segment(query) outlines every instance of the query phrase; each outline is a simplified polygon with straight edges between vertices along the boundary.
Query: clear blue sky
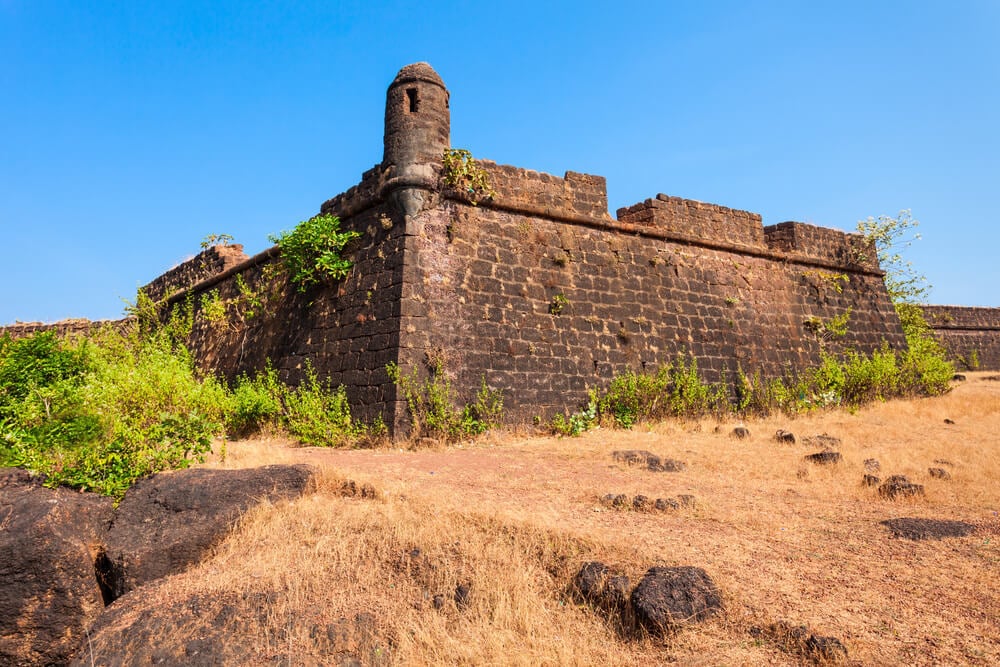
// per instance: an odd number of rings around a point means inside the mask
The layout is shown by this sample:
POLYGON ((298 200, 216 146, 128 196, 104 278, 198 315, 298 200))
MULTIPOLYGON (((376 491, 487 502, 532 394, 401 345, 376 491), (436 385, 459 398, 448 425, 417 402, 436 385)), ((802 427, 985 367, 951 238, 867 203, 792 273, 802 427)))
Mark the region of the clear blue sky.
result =
POLYGON ((430 61, 451 91, 452 143, 484 158, 561 175, 567 169, 607 176, 611 210, 663 193, 759 212, 769 224, 792 219, 851 230, 860 218, 911 209, 923 235, 909 256, 934 285, 933 303, 1000 306, 996 196, 1000 187, 1000 0, 729 2, 333 2, 0 0, 0 322, 117 317, 135 289, 199 250, 199 242, 209 233, 229 233, 252 254, 268 246, 267 237, 316 213, 321 202, 351 186, 381 158, 384 91, 398 69, 409 62, 430 61))

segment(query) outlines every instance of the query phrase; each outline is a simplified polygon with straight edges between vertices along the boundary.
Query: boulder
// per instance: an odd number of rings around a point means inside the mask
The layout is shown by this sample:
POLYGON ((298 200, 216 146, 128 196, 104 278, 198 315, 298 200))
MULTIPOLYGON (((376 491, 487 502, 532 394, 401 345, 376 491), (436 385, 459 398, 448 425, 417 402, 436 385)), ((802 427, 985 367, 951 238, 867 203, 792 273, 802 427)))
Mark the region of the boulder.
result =
POLYGON ((925 494, 923 485, 911 483, 905 475, 893 475, 886 479, 879 488, 879 494, 886 499, 893 499, 909 497, 922 496, 925 494))
POLYGON ((80 643, 71 667, 150 665, 177 667, 282 664, 313 665, 339 665, 388 664, 392 646, 380 636, 378 621, 370 612, 364 612, 333 618, 295 618, 293 626, 283 619, 275 622, 273 609, 288 592, 214 593, 162 594, 155 582, 141 591, 129 594, 118 600, 101 615, 91 629, 90 636, 80 643), (294 632, 296 641, 290 645, 287 633, 294 632))
POLYGON ((796 444, 796 439, 795 435, 791 432, 782 429, 778 429, 775 434, 774 439, 776 442, 788 444, 796 444))
POLYGON ((933 478, 945 480, 951 479, 951 476, 949 472, 943 468, 932 467, 928 469, 928 474, 933 478))
POLYGON ((751 435, 750 430, 743 426, 738 426, 731 431, 730 436, 737 439, 748 439, 751 435))
POLYGON ((94 570, 94 560, 99 549, 100 538, 111 516, 113 502, 110 498, 63 489, 42 488, 40 480, 20 469, 4 468, 0 470, 0 664, 11 666, 65 664, 89 625, 105 608, 94 570))
POLYGON ((227 535, 236 519, 249 508, 261 502, 295 498, 307 491, 315 471, 308 465, 272 465, 254 469, 236 470, 190 469, 160 474, 141 480, 128 491, 114 515, 97 568, 106 599, 111 601, 140 586, 161 577, 180 572, 201 560, 207 552, 227 535))
POLYGON ((841 641, 835 637, 812 634, 805 625, 793 625, 784 621, 779 621, 763 629, 756 627, 751 629, 751 635, 759 637, 765 637, 771 640, 782 650, 788 653, 796 654, 817 664, 827 665, 836 664, 844 664, 848 658, 848 651, 841 641))
POLYGON ((805 461, 821 465, 830 465, 839 463, 843 458, 839 452, 829 450, 808 455, 804 457, 805 461))
POLYGON ((653 635, 664 635, 677 631, 683 626, 704 620, 719 612, 722 608, 721 595, 716 585, 703 569, 691 566, 674 567, 654 567, 649 569, 631 595, 632 608, 637 625, 653 635))
POLYGON ((576 600, 589 604, 595 608, 620 614, 626 611, 629 600, 630 581, 627 576, 613 574, 609 567, 600 561, 591 561, 584 564, 573 579, 570 588, 571 593, 576 600))

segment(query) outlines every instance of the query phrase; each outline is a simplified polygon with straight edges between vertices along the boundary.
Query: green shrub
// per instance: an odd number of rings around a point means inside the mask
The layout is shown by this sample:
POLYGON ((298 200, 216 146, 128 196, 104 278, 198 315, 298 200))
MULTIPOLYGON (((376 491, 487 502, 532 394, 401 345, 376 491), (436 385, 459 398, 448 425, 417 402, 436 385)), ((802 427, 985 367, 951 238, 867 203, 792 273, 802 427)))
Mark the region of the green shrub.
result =
POLYGON ((187 354, 179 352, 166 334, 144 338, 133 332, 125 334, 107 328, 88 339, 66 340, 48 332, 3 344, 0 356, 2 440, 0 444, 0 463, 18 465, 45 475, 49 485, 66 485, 116 496, 124 492, 137 478, 162 470, 185 466, 209 452, 212 437, 220 432, 227 390, 211 378, 198 378, 187 354))
POLYGON ((346 444, 359 432, 353 427, 345 389, 342 385, 333 390, 328 382, 324 383, 319 382, 312 366, 307 364, 305 380, 296 388, 288 390, 284 395, 285 408, 284 423, 289 434, 298 439, 300 443, 315 446, 338 446, 346 444))
POLYGON ((386 367, 389 378, 401 389, 411 420, 411 434, 412 438, 427 437, 452 442, 480 434, 501 424, 503 416, 503 399, 501 391, 490 388, 483 379, 474 403, 456 407, 452 387, 441 362, 432 362, 429 376, 422 380, 414 367, 409 374, 404 374, 398 365, 391 362, 386 367))
POLYGON ((299 223, 292 231, 283 232, 277 236, 269 236, 270 240, 278 245, 282 260, 289 273, 290 279, 300 292, 304 292, 312 285, 328 281, 335 281, 344 278, 352 266, 352 262, 341 256, 347 243, 361 236, 355 231, 340 232, 340 219, 330 214, 321 214, 299 223))

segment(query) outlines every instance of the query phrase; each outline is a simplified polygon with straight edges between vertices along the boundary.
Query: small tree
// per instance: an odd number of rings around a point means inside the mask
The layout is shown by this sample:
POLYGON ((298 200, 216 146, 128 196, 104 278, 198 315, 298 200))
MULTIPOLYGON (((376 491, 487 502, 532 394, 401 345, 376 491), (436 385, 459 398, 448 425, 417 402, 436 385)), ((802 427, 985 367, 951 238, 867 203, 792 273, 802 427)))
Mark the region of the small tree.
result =
POLYGON ((904 258, 904 252, 921 236, 913 230, 920 224, 906 208, 894 218, 888 216, 870 217, 857 223, 857 230, 875 246, 880 265, 885 273, 884 282, 899 318, 907 341, 908 349, 902 373, 909 374, 908 383, 926 394, 935 394, 945 392, 954 370, 946 358, 946 352, 934 335, 924 317, 921 306, 925 304, 931 287, 924 275, 916 271, 911 261, 904 258))

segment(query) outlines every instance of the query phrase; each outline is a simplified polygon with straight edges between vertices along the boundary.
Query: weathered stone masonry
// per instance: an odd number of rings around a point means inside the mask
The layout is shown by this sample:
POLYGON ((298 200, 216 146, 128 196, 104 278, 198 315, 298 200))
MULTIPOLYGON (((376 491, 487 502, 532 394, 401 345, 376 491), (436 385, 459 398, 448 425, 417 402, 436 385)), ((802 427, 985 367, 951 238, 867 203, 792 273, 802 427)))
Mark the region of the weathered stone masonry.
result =
MULTIPOLYGON (((197 312, 213 300, 228 305, 225 319, 196 317, 190 344, 198 363, 229 378, 262 368, 268 361, 290 382, 301 380, 307 364, 336 384, 345 384, 354 412, 366 420, 380 414, 398 433, 406 429, 405 407, 384 370, 389 361, 425 372, 428 358, 442 359, 455 388, 471 396, 482 380, 503 390, 508 415, 525 420, 577 405, 589 387, 604 385, 623 369, 648 369, 690 354, 711 381, 741 371, 776 377, 818 362, 822 350, 850 346, 868 352, 885 343, 899 349, 906 345, 872 249, 857 236, 792 221, 765 227, 757 214, 660 194, 609 216, 604 178, 569 171, 562 177, 482 161, 496 193, 475 205, 468 194, 441 185, 442 154, 449 145, 449 93, 435 71, 423 63, 403 67, 387 91, 383 161, 364 174, 359 184, 323 204, 320 211, 340 216, 343 228, 362 233, 348 250, 355 265, 345 280, 300 294, 280 278, 275 247, 248 259, 237 245, 211 248, 149 284, 146 292, 168 305, 189 301, 197 312), (847 335, 840 339, 824 331, 824 324, 849 313, 847 335)), ((973 322, 971 309, 948 309, 953 326, 936 325, 957 352, 974 336, 982 368, 1000 368, 996 309, 984 309, 973 322)))
POLYGON ((960 367, 970 370, 1000 370, 1000 308, 984 308, 949 306, 926 306, 922 308, 926 319, 938 338, 944 345, 960 367), (978 358, 978 366, 973 362, 978 358))

